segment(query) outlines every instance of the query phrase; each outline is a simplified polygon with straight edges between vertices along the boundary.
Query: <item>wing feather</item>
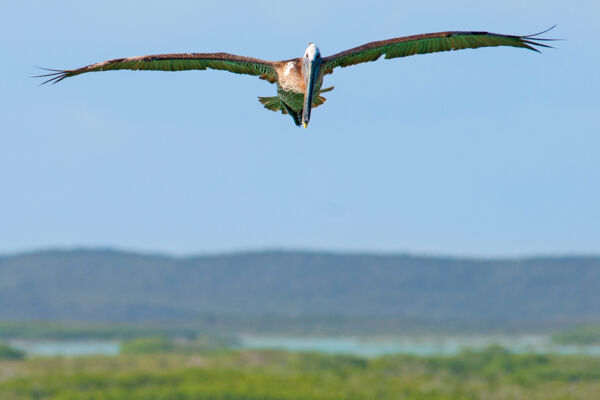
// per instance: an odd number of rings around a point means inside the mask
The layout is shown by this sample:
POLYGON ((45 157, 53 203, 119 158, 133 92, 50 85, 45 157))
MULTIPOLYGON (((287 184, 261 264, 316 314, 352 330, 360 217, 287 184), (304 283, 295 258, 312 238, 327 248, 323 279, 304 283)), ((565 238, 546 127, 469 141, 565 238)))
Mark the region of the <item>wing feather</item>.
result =
POLYGON ((276 82, 277 76, 272 62, 253 58, 234 55, 226 53, 181 53, 179 54, 172 54, 150 55, 138 57, 123 58, 106 61, 71 70, 48 70, 52 73, 35 76, 37 77, 49 77, 44 83, 57 83, 66 78, 90 72, 117 70, 152 70, 169 71, 202 70, 210 69, 223 70, 239 74, 245 74, 257 76, 272 83, 276 82))
POLYGON ((326 73, 331 73, 334 67, 344 67, 377 60, 383 55, 388 59, 413 55, 456 50, 471 48, 502 46, 520 47, 539 52, 536 47, 552 47, 540 42, 555 40, 536 37, 554 28, 554 26, 549 29, 534 35, 518 36, 482 32, 464 31, 452 31, 417 35, 397 38, 381 41, 373 42, 327 57, 323 58, 323 68, 326 73))

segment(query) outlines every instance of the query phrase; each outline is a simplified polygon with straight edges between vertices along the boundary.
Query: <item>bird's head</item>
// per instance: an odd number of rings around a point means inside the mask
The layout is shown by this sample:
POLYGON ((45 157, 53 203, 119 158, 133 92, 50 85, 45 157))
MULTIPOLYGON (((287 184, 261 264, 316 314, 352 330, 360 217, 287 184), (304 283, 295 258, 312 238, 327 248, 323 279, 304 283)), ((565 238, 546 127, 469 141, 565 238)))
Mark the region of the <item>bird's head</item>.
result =
POLYGON ((311 41, 305 51, 304 58, 310 60, 314 60, 321 57, 319 48, 313 43, 311 41))
POLYGON ((304 55, 302 62, 302 72, 306 89, 304 95, 304 103, 302 117, 302 125, 306 128, 310 119, 315 82, 318 75, 322 59, 318 47, 313 43, 309 43, 304 55))

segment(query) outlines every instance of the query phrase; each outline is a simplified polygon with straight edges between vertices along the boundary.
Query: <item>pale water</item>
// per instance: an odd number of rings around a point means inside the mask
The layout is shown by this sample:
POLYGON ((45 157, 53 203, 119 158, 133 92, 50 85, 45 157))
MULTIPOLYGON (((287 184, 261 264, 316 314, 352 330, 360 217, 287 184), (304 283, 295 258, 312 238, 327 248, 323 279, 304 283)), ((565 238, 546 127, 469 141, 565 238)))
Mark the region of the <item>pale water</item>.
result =
MULTIPOLYGON (((529 353, 573 355, 580 354, 600 356, 600 346, 553 345, 548 336, 529 335, 512 337, 502 336, 481 336, 436 338, 432 337, 410 337, 371 339, 348 337, 296 337, 274 336, 243 336, 239 338, 239 349, 278 349, 290 351, 306 351, 330 354, 345 354, 370 357, 374 356, 396 354, 408 354, 420 356, 457 354, 464 349, 478 350, 493 345, 499 345, 515 353, 529 353)), ((30 356, 63 356, 67 357, 97 355, 114 356, 120 354, 121 344, 117 341, 28 341, 16 340, 9 343, 13 347, 23 350, 30 356)))
POLYGON ((348 337, 344 338, 332 338, 324 337, 320 338, 247 336, 241 338, 241 348, 252 349, 278 349, 292 351, 310 351, 329 354, 347 354, 371 357, 375 356, 395 354, 407 354, 419 356, 440 355, 454 355, 465 349, 479 350, 492 345, 499 345, 514 353, 532 353, 574 355, 578 354, 593 355, 600 355, 600 346, 553 345, 548 336, 533 335, 509 337, 500 336, 443 337, 445 338, 426 337, 416 338, 412 337, 376 339, 365 339, 348 337))
POLYGON ((28 341, 17 340, 9 342, 10 346, 21 350, 25 351, 27 355, 36 356, 62 356, 69 357, 95 355, 117 356, 120 352, 120 344, 116 341, 28 341))

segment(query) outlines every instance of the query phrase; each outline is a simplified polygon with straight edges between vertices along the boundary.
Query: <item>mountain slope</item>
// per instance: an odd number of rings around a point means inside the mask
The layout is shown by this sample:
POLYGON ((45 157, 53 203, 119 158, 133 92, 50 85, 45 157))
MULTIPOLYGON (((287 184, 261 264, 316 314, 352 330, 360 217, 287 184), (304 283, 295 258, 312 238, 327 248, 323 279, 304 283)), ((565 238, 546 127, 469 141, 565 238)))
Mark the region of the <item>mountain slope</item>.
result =
POLYGON ((489 321, 520 323, 546 323, 600 321, 600 257, 580 257, 491 260, 421 257, 402 255, 356 255, 309 252, 262 252, 181 258, 99 250, 37 252, 0 258, 0 319, 54 319, 76 321, 110 321, 175 320, 188 321, 202 316, 257 317, 268 315, 302 317, 337 316, 472 322, 489 321))

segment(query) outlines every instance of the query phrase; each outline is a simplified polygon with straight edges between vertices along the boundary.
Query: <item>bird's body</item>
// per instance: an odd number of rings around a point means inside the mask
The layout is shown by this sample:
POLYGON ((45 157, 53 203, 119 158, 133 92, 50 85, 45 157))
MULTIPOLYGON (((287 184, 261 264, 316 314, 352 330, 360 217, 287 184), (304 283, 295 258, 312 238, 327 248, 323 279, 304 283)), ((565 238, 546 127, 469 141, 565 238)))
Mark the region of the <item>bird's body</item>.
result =
POLYGON ((297 93, 304 93, 306 87, 302 73, 301 59, 296 59, 292 60, 274 63, 275 69, 278 79, 278 87, 285 91, 297 93))
POLYGON ((336 67, 344 67, 370 61, 374 61, 384 55, 386 59, 427 53, 483 47, 506 46, 519 47, 538 51, 534 46, 551 47, 539 41, 552 40, 536 38, 539 34, 524 36, 503 35, 484 32, 442 32, 403 37, 370 43, 327 57, 321 57, 319 49, 311 42, 307 48, 303 57, 284 61, 269 61, 223 53, 193 53, 167 54, 115 59, 72 70, 55 70, 40 77, 51 77, 43 83, 51 82, 56 83, 66 78, 88 72, 126 69, 133 70, 154 70, 171 71, 217 69, 242 74, 254 75, 271 83, 277 84, 277 96, 269 97, 259 97, 259 101, 268 109, 290 115, 296 125, 306 127, 310 119, 311 109, 324 103, 325 99, 321 94, 330 91, 333 87, 322 89, 324 75, 332 73, 336 67))
MULTIPOLYGON (((292 116, 296 125, 300 125, 300 122, 304 108, 305 97, 307 96, 307 82, 310 78, 303 67, 303 57, 291 60, 283 61, 274 63, 274 67, 277 77, 277 97, 280 103, 280 107, 266 107, 277 111, 279 110, 292 116)), ((313 85, 311 100, 312 107, 316 107, 324 102, 324 98, 320 96, 323 77, 318 68, 315 72, 315 77, 313 85)), ((270 99, 273 103, 277 104, 276 98, 261 98, 258 99, 266 106, 264 99, 270 99)))

